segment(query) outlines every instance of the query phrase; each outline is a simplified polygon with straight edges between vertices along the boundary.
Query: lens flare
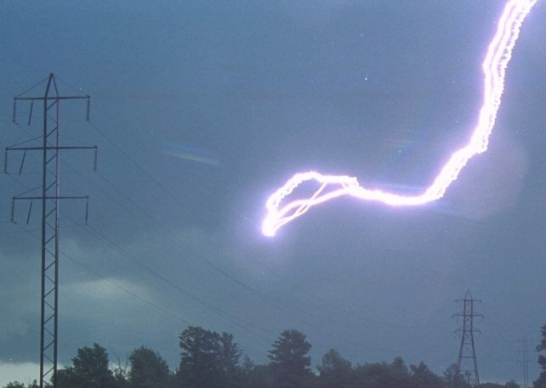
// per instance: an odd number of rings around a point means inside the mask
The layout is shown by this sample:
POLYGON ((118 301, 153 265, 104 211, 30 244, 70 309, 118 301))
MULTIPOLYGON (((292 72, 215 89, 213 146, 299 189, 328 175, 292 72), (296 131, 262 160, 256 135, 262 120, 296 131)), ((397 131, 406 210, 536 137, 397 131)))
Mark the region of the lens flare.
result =
POLYGON ((326 175, 313 171, 297 173, 271 195, 266 202, 266 216, 262 224, 262 233, 267 236, 274 236, 281 227, 306 213, 311 207, 339 197, 348 195, 362 200, 379 202, 391 206, 416 206, 425 204, 442 198, 449 187, 458 177, 461 171, 472 157, 487 150, 490 136, 494 126, 504 89, 506 68, 509 62, 523 22, 538 0, 511 0, 506 5, 497 23, 497 30, 489 45, 482 66, 484 75, 483 88, 483 102, 473 131, 469 141, 465 146, 452 153, 431 184, 418 195, 408 196, 361 186, 355 177, 326 175), (311 182, 317 186, 311 197, 300 199, 288 200, 293 191, 305 182, 311 182))

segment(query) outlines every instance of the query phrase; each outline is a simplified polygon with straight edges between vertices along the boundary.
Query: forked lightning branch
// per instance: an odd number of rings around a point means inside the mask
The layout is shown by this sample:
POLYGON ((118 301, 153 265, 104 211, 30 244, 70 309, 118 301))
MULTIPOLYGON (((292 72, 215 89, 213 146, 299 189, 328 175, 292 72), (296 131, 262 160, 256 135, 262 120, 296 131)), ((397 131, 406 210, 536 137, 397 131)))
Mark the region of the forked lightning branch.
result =
POLYGON ((266 203, 266 215, 262 225, 262 233, 267 236, 274 236, 281 227, 304 214, 314 206, 342 196, 351 196, 366 201, 373 201, 392 206, 419 206, 442 198, 449 187, 458 177, 461 171, 472 157, 487 150, 490 136, 494 127, 504 89, 506 69, 511 58, 514 46, 519 36, 521 25, 538 0, 510 0, 506 5, 497 23, 498 27, 489 45, 482 65, 483 75, 483 101, 477 117, 477 122, 466 145, 451 154, 434 179, 420 194, 409 196, 362 186, 355 177, 345 176, 325 175, 315 171, 301 172, 295 174, 269 197, 266 203), (291 199, 295 189, 307 181, 315 185, 316 189, 309 197, 303 198, 291 199))

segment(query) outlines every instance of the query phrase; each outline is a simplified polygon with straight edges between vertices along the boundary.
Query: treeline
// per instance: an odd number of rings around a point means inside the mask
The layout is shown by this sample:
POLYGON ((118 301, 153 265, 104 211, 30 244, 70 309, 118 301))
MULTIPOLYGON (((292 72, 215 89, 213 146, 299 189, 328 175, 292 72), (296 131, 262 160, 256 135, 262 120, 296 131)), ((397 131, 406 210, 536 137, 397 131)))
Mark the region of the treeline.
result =
MULTIPOLYGON (((177 369, 173 372, 165 360, 158 352, 143 346, 130 352, 126 366, 118 360, 118 365, 112 369, 106 349, 95 343, 90 347, 78 348, 77 355, 71 360, 73 364, 57 371, 57 388, 342 388, 470 388, 463 376, 456 376, 456 366, 452 365, 441 377, 433 373, 423 362, 408 367, 402 358, 396 357, 391 363, 383 362, 359 364, 354 366, 334 349, 328 350, 313 373, 309 353, 311 346, 304 334, 296 330, 286 330, 282 332, 268 353, 269 363, 256 366, 248 357, 244 356, 231 334, 216 332, 190 326, 179 335, 181 358, 177 369)), ((483 388, 519 388, 515 382, 511 381, 504 385, 487 383, 480 386, 483 388)), ((27 385, 17 382, 11 382, 3 388, 38 388, 36 382, 27 385)))

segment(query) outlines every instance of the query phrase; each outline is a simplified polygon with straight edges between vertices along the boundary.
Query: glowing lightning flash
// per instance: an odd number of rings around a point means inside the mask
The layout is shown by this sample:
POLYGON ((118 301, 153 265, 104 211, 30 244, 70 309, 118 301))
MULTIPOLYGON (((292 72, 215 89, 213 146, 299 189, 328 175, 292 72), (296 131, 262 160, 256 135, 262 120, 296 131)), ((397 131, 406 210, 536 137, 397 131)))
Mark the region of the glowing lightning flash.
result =
POLYGON ((498 28, 489 46, 483 63, 484 81, 483 103, 480 110, 478 120, 468 144, 453 153, 438 174, 430 186, 417 196, 406 196, 375 189, 368 189, 361 186, 355 177, 324 175, 314 171, 297 173, 269 197, 266 203, 267 213, 262 225, 262 234, 273 237, 279 228, 304 214, 312 207, 338 197, 349 195, 363 200, 374 201, 393 206, 413 206, 425 204, 442 198, 448 188, 457 178, 462 169, 472 157, 487 150, 489 138, 494 126, 504 88, 505 72, 524 19, 538 0, 509 0, 498 22, 498 28), (308 198, 294 200, 285 204, 281 204, 298 186, 307 181, 315 181, 319 188, 308 198))

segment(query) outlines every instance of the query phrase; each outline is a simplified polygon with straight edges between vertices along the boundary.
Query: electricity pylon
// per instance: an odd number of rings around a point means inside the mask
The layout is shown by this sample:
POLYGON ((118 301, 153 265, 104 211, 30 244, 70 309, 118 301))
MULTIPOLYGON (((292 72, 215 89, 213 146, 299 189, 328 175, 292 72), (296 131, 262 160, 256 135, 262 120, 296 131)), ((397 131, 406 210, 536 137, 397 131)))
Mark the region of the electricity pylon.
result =
POLYGON ((521 344, 522 350, 521 349, 522 355, 523 377, 523 387, 521 388, 529 388, 528 382, 529 378, 528 369, 528 342, 526 337, 525 336, 522 340, 518 341, 521 344))
POLYGON ((477 300, 473 299, 469 289, 467 290, 465 298, 456 302, 463 302, 463 311, 453 315, 457 317, 462 317, 463 321, 463 326, 455 331, 461 333, 461 339, 457 364, 457 368, 454 383, 460 375, 473 387, 479 386, 479 377, 473 332, 480 332, 474 328, 473 319, 475 317, 483 317, 483 315, 479 314, 474 311, 474 302, 480 302, 477 300))
POLYGON ((97 147, 60 146, 60 130, 59 125, 61 100, 87 100, 87 110, 86 119, 89 120, 89 96, 60 96, 54 75, 51 73, 48 78, 44 94, 40 96, 24 96, 25 92, 14 98, 13 115, 13 121, 17 124, 17 102, 22 101, 30 101, 30 110, 28 123, 30 126, 34 102, 42 103, 43 109, 42 123, 43 129, 42 144, 34 147, 26 146, 15 146, 6 148, 5 162, 5 172, 8 172, 7 162, 9 152, 23 152, 19 172, 21 172, 27 152, 32 151, 42 152, 42 185, 41 195, 21 195, 13 197, 12 208, 12 221, 14 222, 15 201, 21 200, 30 201, 27 223, 29 219, 33 201, 41 201, 42 205, 41 230, 41 303, 40 348, 40 388, 49 383, 55 388, 56 383, 58 352, 58 314, 59 272, 59 202, 66 199, 86 201, 86 218, 87 220, 88 196, 61 196, 59 183, 60 173, 60 150, 74 150, 91 149, 95 150, 95 166, 97 147))

